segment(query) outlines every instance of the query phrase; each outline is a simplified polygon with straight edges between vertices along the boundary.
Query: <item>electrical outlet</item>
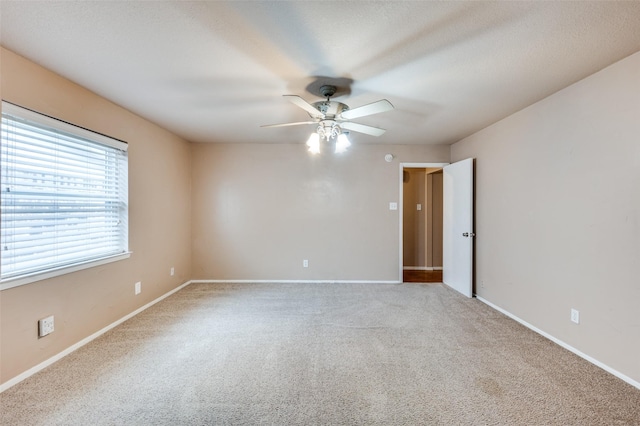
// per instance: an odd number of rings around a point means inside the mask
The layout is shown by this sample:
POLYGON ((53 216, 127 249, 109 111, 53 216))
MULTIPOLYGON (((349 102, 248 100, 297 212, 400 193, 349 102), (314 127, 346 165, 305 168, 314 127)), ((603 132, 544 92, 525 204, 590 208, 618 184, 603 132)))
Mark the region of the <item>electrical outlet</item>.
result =
POLYGON ((174 276, 175 271, 174 267, 171 267, 170 271, 170 275, 173 276, 174 276))
POLYGON ((308 268, 309 264, 308 260, 306 259, 304 259, 303 262, 303 266, 304 268, 308 268))
POLYGON ((579 311, 575 309, 572 308, 571 311, 571 321, 577 324, 579 324, 580 321, 579 316, 579 311))
POLYGON ((50 316, 45 318, 38 321, 39 329, 39 337, 43 337, 53 332, 54 330, 54 316, 52 315, 50 316))
POLYGON ((134 288, 135 295, 137 295, 141 293, 141 282, 136 282, 134 288))

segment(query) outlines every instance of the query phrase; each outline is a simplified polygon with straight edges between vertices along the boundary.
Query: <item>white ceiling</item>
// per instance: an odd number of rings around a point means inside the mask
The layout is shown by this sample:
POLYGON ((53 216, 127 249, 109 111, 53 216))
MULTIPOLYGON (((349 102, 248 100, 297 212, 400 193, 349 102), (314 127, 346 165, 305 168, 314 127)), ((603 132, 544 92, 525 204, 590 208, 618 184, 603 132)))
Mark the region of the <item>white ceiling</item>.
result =
POLYGON ((536 1, 476 2, 379 1, 375 2, 287 1, 226 2, 218 1, 0 1, 0 44, 193 142, 303 143, 313 127, 259 128, 263 124, 308 120, 308 114, 282 98, 283 94, 297 94, 311 102, 321 99, 305 90, 319 76, 353 80, 350 94, 336 98, 354 108, 386 97, 397 109, 354 121, 388 129, 380 138, 351 133, 355 143, 451 144, 633 53, 640 50, 640 2, 542 2, 536 1))

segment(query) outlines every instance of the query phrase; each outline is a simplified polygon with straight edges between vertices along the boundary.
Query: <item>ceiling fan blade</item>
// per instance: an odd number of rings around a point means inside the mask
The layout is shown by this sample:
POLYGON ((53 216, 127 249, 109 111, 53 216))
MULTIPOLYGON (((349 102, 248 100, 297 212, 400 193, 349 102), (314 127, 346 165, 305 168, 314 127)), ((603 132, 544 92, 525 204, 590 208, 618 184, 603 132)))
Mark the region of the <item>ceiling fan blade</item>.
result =
POLYGON ((314 121, 307 121, 303 122, 297 122, 278 124, 265 125, 259 126, 264 128, 281 127, 293 126, 300 125, 313 124, 317 123, 314 121))
POLYGON ((378 101, 359 107, 349 110, 342 112, 341 117, 348 120, 379 113, 389 111, 394 109, 393 105, 386 99, 383 99, 378 101))
POLYGON ((312 105, 306 101, 302 98, 296 95, 282 95, 286 98, 292 103, 308 112, 311 116, 315 118, 324 119, 325 115, 312 105))
POLYGON ((373 136, 380 136, 385 133, 385 129, 375 127, 351 122, 343 122, 339 124, 342 129, 349 130, 373 136))

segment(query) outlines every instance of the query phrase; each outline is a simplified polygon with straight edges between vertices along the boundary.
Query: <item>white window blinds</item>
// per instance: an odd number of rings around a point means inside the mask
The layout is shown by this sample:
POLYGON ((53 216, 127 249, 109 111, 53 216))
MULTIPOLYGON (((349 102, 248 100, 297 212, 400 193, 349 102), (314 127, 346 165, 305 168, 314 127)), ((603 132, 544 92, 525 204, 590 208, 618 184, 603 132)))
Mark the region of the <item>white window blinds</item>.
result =
POLYGON ((128 252, 128 177, 127 144, 13 105, 3 102, 2 111, 1 148, 1 239, 0 252, 2 281, 93 261, 128 252))

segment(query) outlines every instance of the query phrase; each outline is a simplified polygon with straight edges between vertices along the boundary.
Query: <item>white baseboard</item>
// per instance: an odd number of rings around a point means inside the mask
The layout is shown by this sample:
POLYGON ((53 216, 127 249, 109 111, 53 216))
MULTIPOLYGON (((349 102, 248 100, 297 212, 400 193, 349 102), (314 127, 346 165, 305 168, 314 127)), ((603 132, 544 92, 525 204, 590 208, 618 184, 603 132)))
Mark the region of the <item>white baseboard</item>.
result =
POLYGON ((567 350, 595 365, 599 367, 638 389, 640 389, 640 382, 636 381, 631 378, 584 353, 564 342, 545 332, 530 324, 509 312, 499 307, 485 299, 476 295, 475 295, 478 300, 486 304, 492 308, 500 312, 523 325, 533 331, 552 341, 567 350))
POLYGON ((229 280, 191 280, 191 283, 209 283, 213 284, 222 283, 243 283, 241 284, 252 283, 260 284, 269 283, 290 283, 333 284, 401 284, 402 282, 397 280, 389 281, 358 280, 245 280, 231 279, 229 280))
POLYGON ((189 281, 170 291, 105 327, 64 350, 59 353, 0 385, 0 393, 1 393, 24 380, 35 374, 71 353, 99 337, 119 325, 155 304, 191 284, 191 281, 189 281))

